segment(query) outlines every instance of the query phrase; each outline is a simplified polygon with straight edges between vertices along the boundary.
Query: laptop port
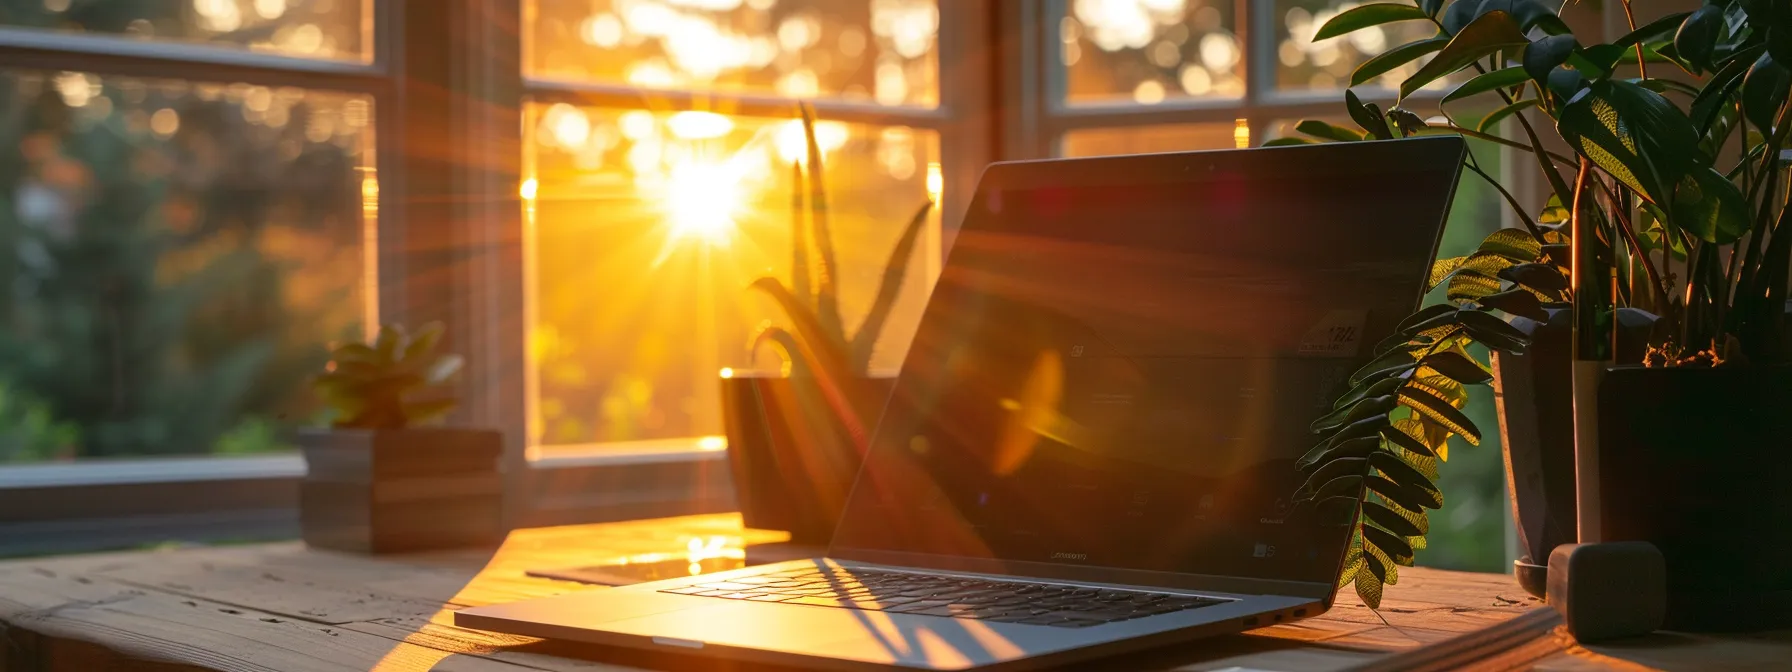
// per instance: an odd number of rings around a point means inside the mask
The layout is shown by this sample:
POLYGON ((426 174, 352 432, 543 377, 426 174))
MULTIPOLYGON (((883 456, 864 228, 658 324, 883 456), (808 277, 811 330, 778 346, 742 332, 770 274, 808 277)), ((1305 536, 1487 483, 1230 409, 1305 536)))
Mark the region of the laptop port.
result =
POLYGON ((1283 615, 1279 613, 1274 615, 1274 620, 1277 622, 1281 622, 1283 619, 1283 615))

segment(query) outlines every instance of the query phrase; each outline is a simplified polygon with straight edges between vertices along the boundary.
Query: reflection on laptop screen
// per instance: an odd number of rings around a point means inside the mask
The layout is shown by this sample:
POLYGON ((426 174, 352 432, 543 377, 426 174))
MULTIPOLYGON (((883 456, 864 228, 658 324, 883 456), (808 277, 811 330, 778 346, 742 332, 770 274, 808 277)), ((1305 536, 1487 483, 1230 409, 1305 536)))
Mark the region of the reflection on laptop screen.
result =
MULTIPOLYGON (((1302 480, 1293 463, 1317 442, 1307 425, 1331 406, 1347 376, 1416 304, 1456 175, 1447 161, 1409 161, 1402 167, 1299 165, 1238 153, 1217 153, 1215 170, 1175 171, 1176 179, 1132 180, 1114 174, 1067 185, 1005 177, 1000 165, 987 175, 939 280, 835 542, 835 547, 1301 581, 1331 581, 1345 540, 1343 529, 1292 516, 1290 497, 1302 480)), ((1135 158, 1077 162, 1086 173, 1141 164, 1135 158)))

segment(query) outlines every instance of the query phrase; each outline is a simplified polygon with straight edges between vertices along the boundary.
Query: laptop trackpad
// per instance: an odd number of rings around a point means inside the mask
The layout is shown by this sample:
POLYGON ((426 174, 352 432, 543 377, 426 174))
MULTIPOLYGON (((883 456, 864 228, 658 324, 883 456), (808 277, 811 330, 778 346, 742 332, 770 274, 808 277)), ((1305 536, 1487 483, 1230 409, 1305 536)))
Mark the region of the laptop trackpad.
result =
POLYGON ((660 643, 671 647, 698 648, 698 643, 777 651, 888 664, 926 665, 946 669, 991 663, 1016 657, 1024 651, 1021 643, 995 633, 988 624, 972 620, 893 615, 880 612, 815 607, 777 606, 763 603, 729 603, 604 623, 602 630, 653 637, 660 643))

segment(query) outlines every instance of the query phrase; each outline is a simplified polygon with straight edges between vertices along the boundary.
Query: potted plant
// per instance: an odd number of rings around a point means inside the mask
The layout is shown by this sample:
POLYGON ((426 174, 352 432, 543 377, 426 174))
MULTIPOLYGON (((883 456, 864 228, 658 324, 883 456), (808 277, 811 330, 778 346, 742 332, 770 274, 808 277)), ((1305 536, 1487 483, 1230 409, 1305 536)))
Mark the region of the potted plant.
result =
POLYGON ((1625 2, 1631 32, 1607 44, 1582 44, 1550 8, 1535 0, 1422 0, 1414 4, 1370 4, 1341 13, 1315 34, 1320 40, 1395 21, 1429 22, 1436 36, 1391 49, 1359 66, 1351 81, 1358 85, 1430 53, 1435 55, 1399 86, 1401 98, 1445 76, 1462 73, 1464 81, 1442 99, 1443 123, 1431 123, 1398 105, 1384 112, 1346 92, 1346 107, 1360 131, 1309 120, 1296 127, 1308 136, 1276 142, 1350 141, 1453 132, 1528 153, 1551 188, 1551 198, 1534 212, 1470 159, 1468 169, 1498 189, 1523 227, 1496 231, 1472 255, 1436 261, 1430 282, 1447 288, 1448 304, 1423 308, 1376 350, 1376 360, 1353 376, 1335 412, 1313 424, 1324 440, 1301 462, 1311 475, 1300 496, 1316 507, 1336 509, 1356 530, 1342 585, 1352 584, 1371 606, 1425 542, 1427 511, 1442 504, 1434 479, 1451 436, 1476 444, 1481 432, 1459 411, 1471 387, 1496 381, 1494 368, 1467 346, 1478 344, 1497 354, 1511 488, 1529 560, 1543 561, 1554 545, 1575 540, 1569 357, 1615 363, 1597 388, 1598 520, 1604 540, 1642 539, 1661 547, 1669 565, 1670 627, 1766 627, 1792 619, 1792 500, 1780 484, 1792 471, 1792 347, 1787 337, 1788 266, 1792 264, 1792 219, 1787 210, 1788 85, 1792 76, 1792 6, 1770 0, 1710 0, 1694 11, 1638 20, 1625 2), (1475 124, 1452 113, 1452 105, 1472 96, 1496 96, 1501 106, 1475 124), (1498 134, 1495 123, 1510 118, 1523 133, 1513 139, 1498 134), (1619 64, 1636 64, 1636 77, 1618 74, 1619 64))
POLYGON ((346 551, 380 553, 490 545, 503 541, 505 533, 501 519, 502 483, 498 464, 503 441, 497 431, 443 427, 419 427, 448 413, 457 401, 443 387, 463 366, 460 356, 436 353, 444 329, 440 323, 431 323, 411 335, 399 325, 383 325, 373 344, 351 343, 335 346, 325 372, 313 379, 314 390, 333 410, 335 418, 330 429, 301 431, 298 439, 309 469, 300 490, 300 515, 303 538, 311 546, 346 551))
POLYGON ((915 246, 933 203, 927 199, 910 219, 891 252, 874 299, 857 328, 849 333, 840 312, 822 157, 815 134, 813 108, 799 105, 806 146, 806 163, 793 164, 792 271, 790 284, 773 277, 760 277, 750 287, 770 297, 787 316, 791 328, 763 325, 751 338, 748 350, 775 349, 783 364, 779 376, 757 376, 725 371, 721 384, 731 469, 744 522, 751 527, 788 530, 795 544, 824 544, 831 534, 860 465, 871 430, 891 390, 891 379, 875 377, 869 372, 873 350, 900 293, 915 246))

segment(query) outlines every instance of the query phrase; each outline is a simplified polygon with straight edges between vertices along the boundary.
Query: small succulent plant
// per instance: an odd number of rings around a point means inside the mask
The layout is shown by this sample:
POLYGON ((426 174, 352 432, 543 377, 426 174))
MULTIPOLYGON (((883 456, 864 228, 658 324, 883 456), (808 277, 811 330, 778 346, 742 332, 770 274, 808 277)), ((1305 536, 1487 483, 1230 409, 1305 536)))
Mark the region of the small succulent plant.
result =
POLYGON ((382 429, 400 429, 441 417, 456 405, 457 399, 442 392, 440 387, 461 369, 464 361, 458 355, 436 353, 444 329, 441 323, 429 323, 411 335, 398 324, 383 324, 373 344, 347 343, 335 347, 325 371, 313 380, 313 389, 336 411, 333 426, 340 428, 382 429))

